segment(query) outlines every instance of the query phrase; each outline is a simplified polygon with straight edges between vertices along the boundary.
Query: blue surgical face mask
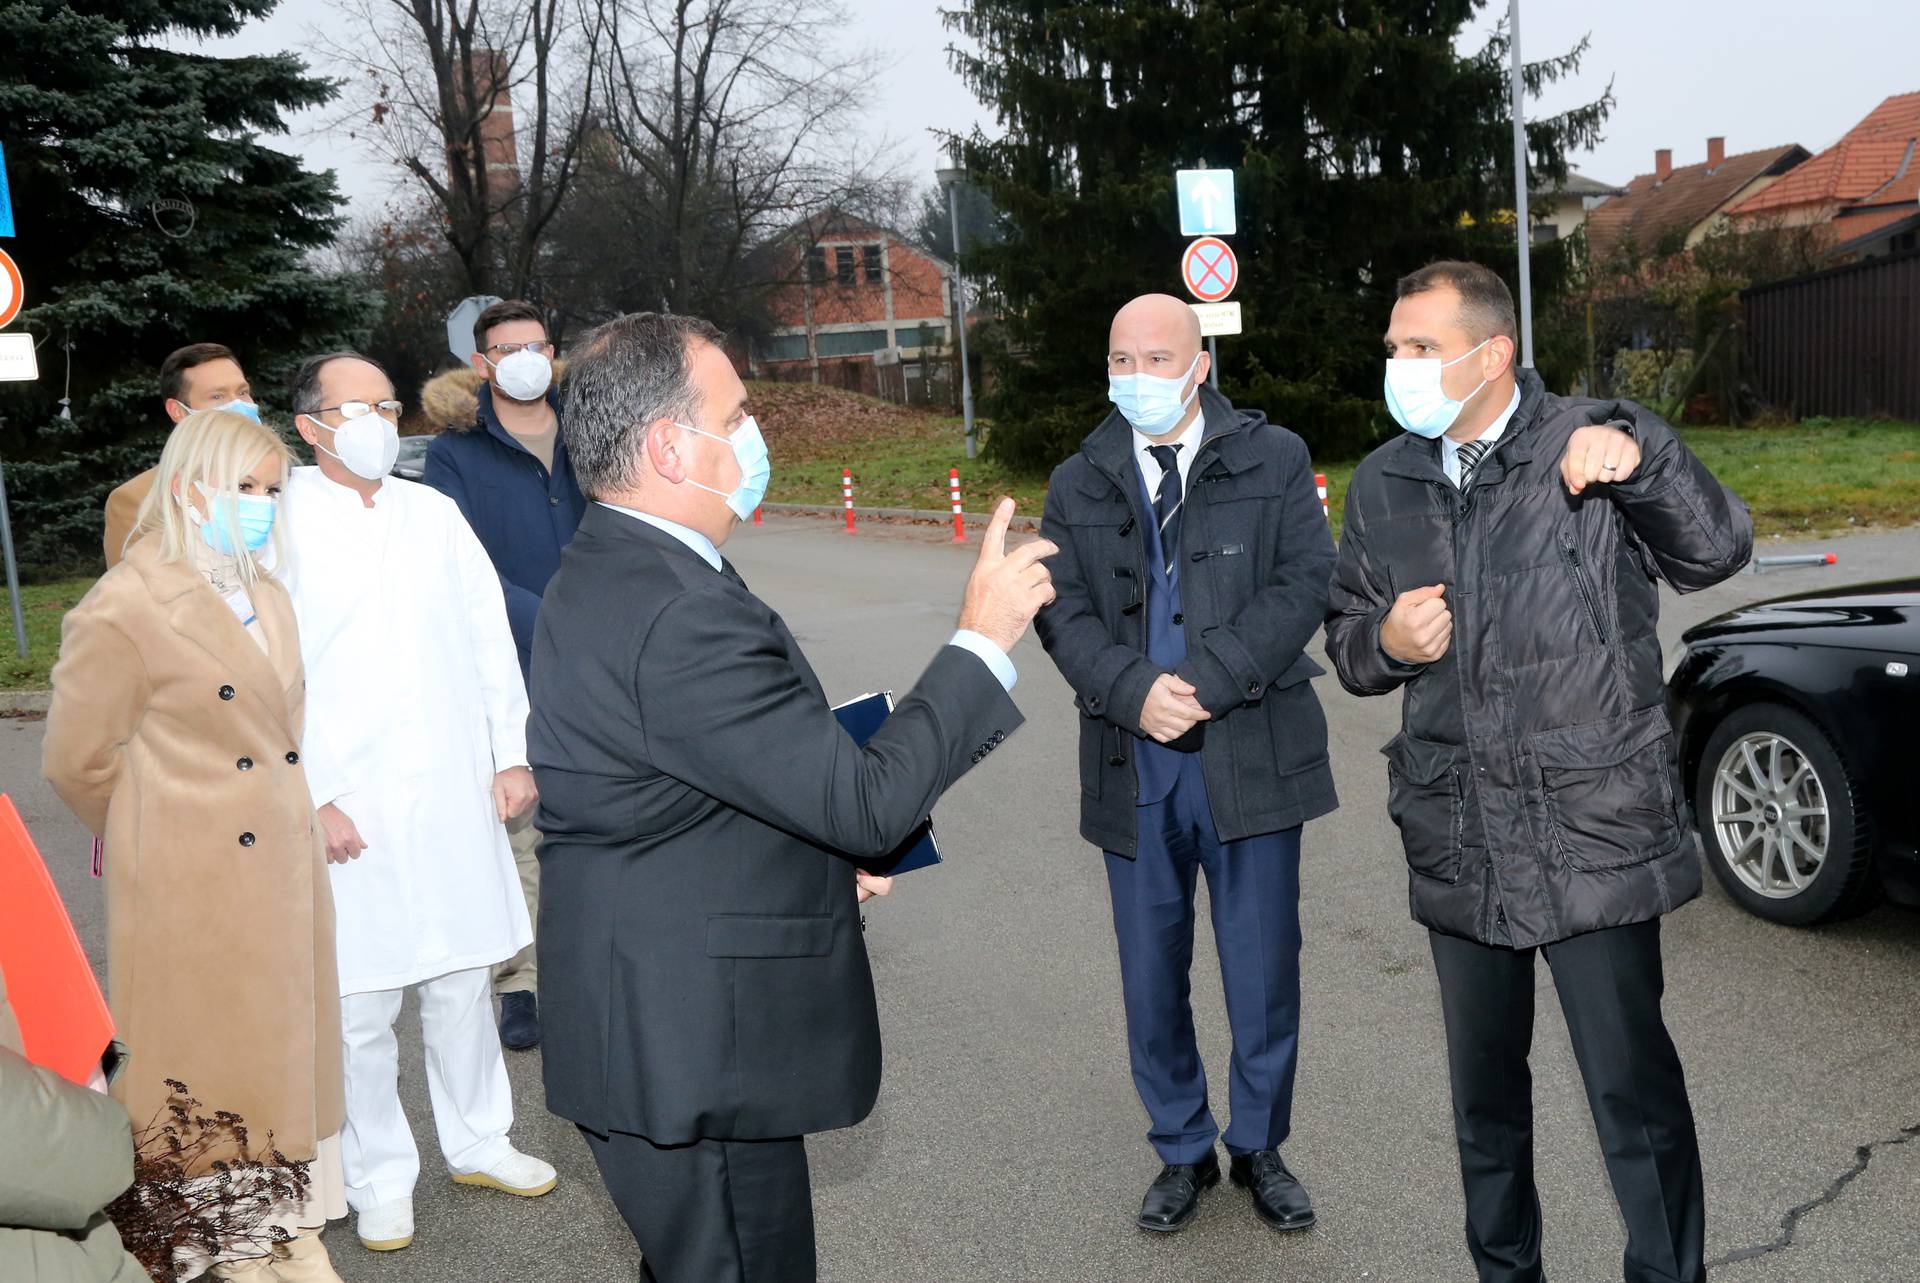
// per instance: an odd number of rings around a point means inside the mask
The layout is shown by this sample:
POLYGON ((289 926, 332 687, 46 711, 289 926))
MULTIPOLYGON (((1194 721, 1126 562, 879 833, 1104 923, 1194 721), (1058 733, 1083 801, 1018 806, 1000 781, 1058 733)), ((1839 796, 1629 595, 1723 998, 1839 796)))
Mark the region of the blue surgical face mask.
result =
POLYGON ((1198 386, 1183 396, 1187 381, 1196 371, 1199 357, 1198 352, 1187 372, 1177 379, 1139 373, 1128 375, 1109 375, 1109 398, 1131 425, 1144 435, 1156 437, 1171 431, 1184 417, 1198 392, 1198 386))
POLYGON ((237 398, 223 405, 214 408, 219 410, 238 413, 258 423, 262 421, 257 404, 249 400, 237 398))
POLYGON ((732 492, 723 492, 687 477, 688 483, 707 492, 722 496, 730 509, 740 521, 748 521, 764 499, 771 473, 769 452, 755 419, 747 415, 736 430, 729 436, 711 433, 689 424, 677 423, 679 427, 699 435, 729 442, 740 471, 740 482, 732 492))
POLYGON ((247 550, 256 551, 267 544, 274 523, 277 505, 271 497, 261 495, 211 496, 203 485, 195 484, 208 503, 208 515, 203 517, 189 505, 189 514, 198 526, 201 537, 208 547, 224 555, 238 555, 229 534, 236 524, 247 550))
POLYGON ((1446 396, 1442 383, 1443 370, 1477 353, 1490 339, 1452 361, 1443 362, 1433 358, 1388 358, 1384 383, 1385 400, 1393 417, 1405 431, 1427 438, 1436 438, 1445 434, 1457 419, 1465 404, 1489 384, 1485 379, 1464 399, 1454 400, 1446 396))

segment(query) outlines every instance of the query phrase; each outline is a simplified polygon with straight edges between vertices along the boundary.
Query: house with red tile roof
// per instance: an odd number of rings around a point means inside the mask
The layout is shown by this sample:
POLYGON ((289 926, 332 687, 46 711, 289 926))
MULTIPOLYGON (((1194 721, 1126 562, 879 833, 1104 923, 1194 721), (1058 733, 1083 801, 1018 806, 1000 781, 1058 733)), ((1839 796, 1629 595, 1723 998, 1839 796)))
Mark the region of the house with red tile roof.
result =
POLYGON ((1643 258, 1661 258, 1692 247, 1727 223, 1730 209, 1769 190, 1809 158, 1811 154, 1795 143, 1727 156, 1724 136, 1706 139, 1706 159, 1701 163, 1675 168, 1671 149, 1656 150, 1654 172, 1634 177, 1625 190, 1593 208, 1585 222, 1591 262, 1603 268, 1629 252, 1643 258))
POLYGON ((1738 225, 1824 226, 1834 258, 1868 257, 1920 247, 1920 92, 1891 96, 1837 142, 1764 189, 1743 198, 1728 211, 1738 225))

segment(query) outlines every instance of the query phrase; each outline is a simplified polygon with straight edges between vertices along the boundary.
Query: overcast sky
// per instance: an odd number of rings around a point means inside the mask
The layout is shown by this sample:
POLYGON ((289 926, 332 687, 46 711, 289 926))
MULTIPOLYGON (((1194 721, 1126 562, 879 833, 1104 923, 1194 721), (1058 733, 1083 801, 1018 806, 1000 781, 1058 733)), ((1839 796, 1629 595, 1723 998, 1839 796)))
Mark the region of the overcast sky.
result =
MULTIPOLYGON (((1522 0, 1522 50, 1532 57, 1565 50, 1589 33, 1593 42, 1580 74, 1528 108, 1530 117, 1592 99, 1611 81, 1617 101, 1601 146, 1572 160, 1577 170, 1619 186, 1653 167, 1654 150, 1670 146, 1677 166, 1703 160, 1707 136, 1725 135, 1729 154, 1796 142, 1818 153, 1889 95, 1920 90, 1920 3, 1908 0, 1617 0, 1522 0)), ((928 128, 995 127, 947 64, 948 35, 933 4, 917 0, 844 0, 856 20, 847 43, 878 48, 888 65, 875 84, 868 134, 892 138, 907 175, 928 181, 940 161, 928 128)), ((303 125, 294 140, 314 166, 335 168, 345 191, 375 193, 397 176, 344 140, 303 125)), ((273 15, 224 45, 241 50, 311 50, 310 27, 332 11, 327 0, 285 0, 273 15)), ((1505 8, 1505 0, 1495 0, 1467 37, 1475 46, 1505 8)), ((316 55, 308 53, 319 69, 342 75, 316 55)))

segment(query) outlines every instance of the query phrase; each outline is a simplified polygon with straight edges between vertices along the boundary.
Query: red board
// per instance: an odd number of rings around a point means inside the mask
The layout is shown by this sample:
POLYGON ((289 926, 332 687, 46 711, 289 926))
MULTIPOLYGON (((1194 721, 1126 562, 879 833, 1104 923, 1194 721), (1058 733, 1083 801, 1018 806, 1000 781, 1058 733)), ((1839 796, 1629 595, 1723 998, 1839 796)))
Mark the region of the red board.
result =
POLYGON ((19 1024, 26 1058, 82 1086, 94 1076, 113 1033, 113 1021, 96 979, 47 868, 10 798, 0 793, 0 973, 4 973, 8 1001, 19 1024))
POLYGON ((1237 284, 1237 259, 1225 241, 1215 237, 1202 237, 1191 242, 1183 254, 1181 268, 1183 282, 1194 297, 1208 303, 1221 302, 1229 296, 1237 284))
POLYGON ((9 324, 17 317, 23 306, 24 284, 16 263, 4 250, 0 250, 0 329, 9 324))

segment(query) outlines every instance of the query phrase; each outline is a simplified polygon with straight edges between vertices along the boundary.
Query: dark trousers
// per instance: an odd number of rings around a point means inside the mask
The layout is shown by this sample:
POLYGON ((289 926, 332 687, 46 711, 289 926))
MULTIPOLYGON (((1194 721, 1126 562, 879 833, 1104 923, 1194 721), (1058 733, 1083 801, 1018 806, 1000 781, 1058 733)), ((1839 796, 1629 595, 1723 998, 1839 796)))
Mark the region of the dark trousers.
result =
MULTIPOLYGON (((1698 1283, 1705 1278, 1703 1173, 1681 1065, 1660 1013, 1663 979, 1657 921, 1584 934, 1543 947, 1560 999, 1615 1196, 1628 1232, 1623 1271, 1626 1283, 1698 1283)), ((1541 1214, 1533 1177, 1531 1082, 1528 1061, 1534 1018, 1534 949, 1512 950, 1431 932, 1442 1003, 1465 1200, 1467 1241, 1482 1283, 1531 1283, 1540 1279, 1541 1214)))
POLYGON ((1222 843, 1212 823, 1198 753, 1187 757, 1173 790, 1162 801, 1137 808, 1138 858, 1106 854, 1134 1081, 1150 1121, 1149 1139, 1165 1163, 1192 1163, 1210 1151, 1220 1133, 1208 1104, 1207 1084, 1195 1037, 1189 983, 1195 921, 1196 875, 1206 874, 1232 1043, 1227 1149, 1236 1154, 1280 1146, 1290 1131, 1300 1009, 1299 827, 1242 841, 1222 843))
POLYGON ((803 1140, 731 1141, 706 1139, 680 1146, 657 1146, 642 1137, 621 1133, 604 1136, 582 1129, 608 1191, 645 1256, 641 1278, 649 1283, 813 1283, 817 1276, 809 1175, 803 1140))

